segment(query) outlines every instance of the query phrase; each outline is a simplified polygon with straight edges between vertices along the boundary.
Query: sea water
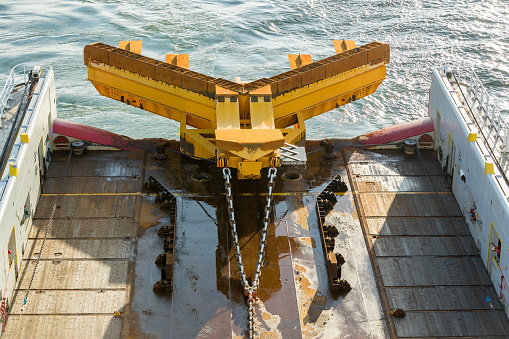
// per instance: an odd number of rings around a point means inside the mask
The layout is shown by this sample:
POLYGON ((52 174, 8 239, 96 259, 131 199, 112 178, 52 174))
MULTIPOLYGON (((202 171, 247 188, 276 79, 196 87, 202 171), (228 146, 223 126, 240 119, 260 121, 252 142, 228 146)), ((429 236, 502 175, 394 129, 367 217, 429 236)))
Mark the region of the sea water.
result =
POLYGON ((426 116, 431 70, 448 62, 461 76, 471 69, 475 70, 491 94, 504 115, 509 115, 509 0, 475 1, 443 0, 420 1, 358 0, 229 1, 133 0, 32 1, 0 0, 0 87, 5 81, 11 68, 20 62, 33 61, 52 66, 55 72, 58 100, 58 117, 106 129, 135 138, 152 137, 179 138, 178 123, 100 96, 87 79, 87 69, 83 62, 83 47, 88 43, 99 42, 117 46, 120 40, 143 40, 143 54, 163 61, 166 53, 189 53, 191 70, 213 76, 233 80, 237 75, 244 83, 290 70, 287 54, 310 53, 315 61, 334 54, 332 39, 350 39, 361 45, 377 40, 391 45, 391 62, 387 68, 387 78, 375 94, 307 121, 307 138, 349 137, 426 116))

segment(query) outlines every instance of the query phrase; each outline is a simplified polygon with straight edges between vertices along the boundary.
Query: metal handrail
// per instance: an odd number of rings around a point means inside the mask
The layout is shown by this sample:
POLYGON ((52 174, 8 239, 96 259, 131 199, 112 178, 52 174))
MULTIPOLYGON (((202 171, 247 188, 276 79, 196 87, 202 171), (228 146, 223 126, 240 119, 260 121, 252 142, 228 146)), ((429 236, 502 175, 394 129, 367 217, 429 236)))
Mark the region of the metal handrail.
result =
POLYGON ((34 62, 29 62, 25 63, 21 63, 13 67, 0 94, 0 117, 5 119, 5 114, 4 112, 6 105, 15 86, 22 83, 26 83, 28 79, 28 73, 38 64, 34 62))
POLYGON ((480 131, 487 141, 487 145, 494 153, 499 162, 501 159, 501 152, 509 152, 509 125, 506 121, 493 100, 475 72, 471 69, 469 91, 473 96, 473 102, 478 101, 479 105, 477 110, 478 114, 472 112, 480 127, 480 131), (501 141, 501 145, 497 147, 498 141, 501 141))
MULTIPOLYGON (((18 85, 27 84, 29 80, 29 72, 38 64, 34 62, 30 62, 28 63, 22 63, 13 67, 2 90, 0 93, 0 128, 2 127, 5 116, 5 112, 4 112, 7 103, 12 94, 13 89, 18 85)), ((0 152, 0 177, 4 173, 7 163, 6 158, 12 149, 14 140, 13 133, 17 133, 22 119, 19 115, 20 113, 18 108, 14 124, 9 132, 8 141, 0 152)), ((0 184, 0 200, 2 200, 7 182, 0 184)), ((20 108, 23 103, 20 101, 20 108)), ((50 65, 49 70, 53 69, 50 65)), ((20 99, 23 101, 24 97, 20 99)), ((46 68, 41 65, 41 67, 46 68)))
MULTIPOLYGON (((468 108, 470 115, 478 130, 480 137, 487 148, 488 153, 494 164, 498 169, 505 182, 509 185, 509 179, 506 174, 504 169, 501 165, 502 159, 502 154, 509 151, 508 141, 509 133, 508 125, 498 109, 474 71, 472 69, 466 96, 461 87, 460 83, 453 72, 454 79, 463 98, 468 108), (495 133, 494 141, 492 143, 491 136, 493 129, 500 132, 504 130, 503 137, 501 133, 495 133), (497 112, 490 117, 487 112, 491 106, 491 112, 497 112), (497 143, 500 138, 502 144, 497 149, 497 143), (474 107, 477 99, 479 102, 478 108, 474 107), (488 119, 491 124, 485 124, 488 119), (479 94, 481 97, 479 100, 479 94)), ((466 86, 463 82, 462 84, 466 86)))

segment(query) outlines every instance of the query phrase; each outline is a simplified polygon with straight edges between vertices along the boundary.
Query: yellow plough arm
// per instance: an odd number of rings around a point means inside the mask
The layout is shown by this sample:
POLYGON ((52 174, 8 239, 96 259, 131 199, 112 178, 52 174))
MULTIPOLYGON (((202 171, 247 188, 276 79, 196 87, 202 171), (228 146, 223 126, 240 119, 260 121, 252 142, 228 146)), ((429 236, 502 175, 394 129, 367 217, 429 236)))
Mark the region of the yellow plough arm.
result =
POLYGON ((389 45, 378 42, 356 47, 354 41, 334 41, 337 54, 313 63, 309 55, 288 55, 292 70, 269 78, 264 78, 248 83, 239 83, 207 76, 190 70, 188 55, 167 55, 165 62, 141 56, 141 41, 121 42, 119 49, 102 43, 87 44, 84 49, 84 62, 88 69, 88 77, 100 94, 125 103, 180 122, 181 130, 181 150, 191 156, 217 160, 219 166, 227 165, 238 169, 238 178, 243 179, 259 179, 261 169, 275 162, 279 167, 281 156, 280 150, 285 144, 305 146, 305 120, 373 93, 385 78, 386 66, 390 58, 389 45))

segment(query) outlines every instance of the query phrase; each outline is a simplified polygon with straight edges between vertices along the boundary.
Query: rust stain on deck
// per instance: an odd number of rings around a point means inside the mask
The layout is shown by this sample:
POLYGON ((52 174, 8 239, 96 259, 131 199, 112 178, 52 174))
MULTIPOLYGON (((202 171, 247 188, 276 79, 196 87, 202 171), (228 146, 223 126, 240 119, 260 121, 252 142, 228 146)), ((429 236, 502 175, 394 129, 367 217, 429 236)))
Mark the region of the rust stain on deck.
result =
MULTIPOLYGON (((54 200, 54 188, 65 163, 66 155, 56 152, 49 170, 50 181, 44 191, 20 272, 20 282, 6 330, 6 337, 29 338, 39 335, 55 337, 54 329, 67 338, 83 338, 83 329, 94 328, 89 337, 120 338, 169 338, 193 337, 246 338, 247 308, 235 263, 228 225, 221 173, 193 160, 176 156, 164 163, 157 163, 147 156, 145 169, 143 152, 91 152, 72 158, 69 182, 47 243, 52 253, 46 253, 34 281, 35 287, 46 292, 28 300, 33 314, 20 316, 17 310, 30 277, 33 257, 44 235, 48 211, 54 200), (155 196, 140 189, 149 175, 158 175, 178 198, 176 224, 173 293, 153 293, 152 287, 161 277, 161 270, 153 262, 163 251, 163 239, 157 234, 159 227, 168 221, 169 215, 155 200, 155 196), (212 175, 212 180, 204 183, 192 182, 183 169, 190 164, 212 175), (73 313, 63 315, 50 308, 70 296, 77 304, 76 308, 60 308, 73 313), (61 264, 53 265, 54 253, 62 253, 61 264), (83 196, 79 190, 87 186, 91 195, 83 196), (113 310, 121 312, 121 317, 113 317, 113 310), (115 192, 120 187, 126 194, 115 192)), ((440 198, 432 194, 427 182, 442 185, 440 168, 433 165, 435 154, 426 155, 426 166, 432 169, 431 179, 425 176, 422 164, 394 151, 346 151, 335 160, 324 162, 320 152, 310 154, 307 168, 300 168, 303 178, 295 184, 277 179, 275 212, 271 220, 266 258, 256 308, 256 331, 262 338, 369 337, 420 337, 472 335, 482 337, 499 336, 501 327, 493 322, 493 314, 497 314, 505 330, 509 331, 503 308, 486 309, 476 284, 462 289, 456 282, 473 281, 465 258, 458 255, 457 233, 464 247, 474 251, 468 229, 460 216, 453 216, 453 225, 443 216, 444 206, 432 210, 419 205, 440 206, 440 198), (330 295, 322 246, 316 246, 320 241, 314 204, 317 194, 339 173, 351 186, 347 194, 338 194, 336 204, 325 219, 339 229, 335 248, 346 257, 341 273, 352 285, 352 291, 338 297, 330 295), (453 295, 469 295, 469 311, 443 309, 448 305, 459 305, 445 300, 453 295), (407 317, 394 322, 386 315, 392 306, 408 309, 407 317), (372 269, 369 254, 376 264, 375 274, 372 269), (448 294, 433 279, 447 287, 448 294), (476 322, 489 325, 474 328, 476 322)), ((235 185, 240 242, 248 276, 252 276, 259 246, 260 214, 263 210, 266 182, 252 182, 235 185)), ((492 299, 496 300, 497 296, 476 252, 469 252, 492 299)), ((439 192, 453 212, 458 211, 445 189, 439 192)))

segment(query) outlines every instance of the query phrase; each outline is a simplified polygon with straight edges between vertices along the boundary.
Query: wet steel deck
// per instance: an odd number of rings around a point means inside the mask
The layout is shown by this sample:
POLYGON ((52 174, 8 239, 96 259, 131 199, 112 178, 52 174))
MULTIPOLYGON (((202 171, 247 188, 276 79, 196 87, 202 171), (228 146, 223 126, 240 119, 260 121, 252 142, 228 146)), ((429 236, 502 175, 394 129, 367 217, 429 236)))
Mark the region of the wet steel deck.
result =
MULTIPOLYGON (((492 299, 497 297, 456 203, 432 154, 425 154, 424 167, 419 158, 409 158, 396 151, 345 151, 334 161, 325 161, 320 151, 309 154, 307 166, 281 168, 278 173, 274 209, 256 308, 256 329, 260 337, 350 338, 419 337, 502 337, 509 327, 503 308, 498 302, 493 311, 484 300, 485 296, 473 273, 474 268, 492 299), (337 196, 338 202, 326 218, 339 229, 335 250, 344 255, 343 276, 352 286, 352 290, 334 299, 330 292, 314 203, 317 196, 338 173, 349 186, 347 193, 337 196), (301 173, 303 179, 295 181, 282 180, 281 174, 289 171, 301 173), (405 309, 406 318, 394 318, 389 315, 391 308, 405 309), (463 251, 471 257, 473 268, 463 251)), ((246 336, 247 308, 240 284, 227 224, 223 180, 219 171, 208 163, 199 163, 173 154, 167 162, 159 163, 143 152, 108 152, 90 151, 81 156, 73 156, 68 174, 26 307, 20 312, 24 291, 27 287, 65 167, 67 153, 56 153, 51 164, 22 264, 20 281, 4 336, 16 338, 173 338, 194 337, 233 338, 246 336), (157 235, 159 228, 169 223, 169 212, 160 208, 155 192, 143 190, 143 183, 152 174, 177 197, 175 260, 173 293, 153 293, 152 287, 160 278, 160 270, 153 261, 163 252, 163 239, 157 235), (197 172, 210 172, 213 179, 204 183, 195 182, 190 177, 197 172)), ((233 188, 239 235, 248 278, 252 279, 268 180, 233 182, 233 188)))
POLYGON ((406 312, 406 318, 393 318, 386 312, 387 325, 391 336, 400 338, 431 337, 506 337, 508 322, 503 308, 493 287, 455 199, 433 154, 422 152, 423 156, 407 157, 398 152, 363 152, 345 151, 345 155, 350 179, 353 184, 356 204, 376 274, 382 303, 385 310, 399 308, 406 312), (487 294, 494 300, 492 310, 485 299, 487 294))

